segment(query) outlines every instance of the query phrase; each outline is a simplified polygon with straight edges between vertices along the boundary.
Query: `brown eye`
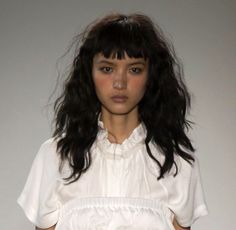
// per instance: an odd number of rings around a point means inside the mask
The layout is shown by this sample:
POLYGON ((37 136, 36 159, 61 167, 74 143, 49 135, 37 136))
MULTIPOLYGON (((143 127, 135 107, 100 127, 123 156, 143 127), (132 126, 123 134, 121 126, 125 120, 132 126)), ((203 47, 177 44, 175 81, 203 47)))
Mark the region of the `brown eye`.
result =
POLYGON ((112 72, 112 68, 110 67, 101 67, 100 70, 105 73, 111 73, 112 72))
POLYGON ((137 67, 133 67, 135 68, 131 68, 131 72, 134 74, 138 74, 142 72, 142 69, 137 67))

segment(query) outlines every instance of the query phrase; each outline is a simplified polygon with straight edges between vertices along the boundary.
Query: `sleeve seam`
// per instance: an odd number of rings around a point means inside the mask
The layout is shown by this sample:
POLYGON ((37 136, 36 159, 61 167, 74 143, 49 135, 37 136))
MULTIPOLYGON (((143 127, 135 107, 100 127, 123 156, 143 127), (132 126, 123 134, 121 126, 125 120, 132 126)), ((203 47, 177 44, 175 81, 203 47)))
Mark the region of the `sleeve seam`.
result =
POLYGON ((31 206, 25 205, 26 204, 25 202, 25 198, 26 198, 24 194, 22 194, 17 200, 17 202, 23 210, 26 216, 32 223, 36 225, 37 224, 36 217, 36 213, 35 209, 31 206))
POLYGON ((200 205, 194 210, 193 215, 190 219, 191 220, 183 219, 179 219, 178 217, 178 220, 177 220, 180 225, 184 227, 190 227, 198 218, 208 215, 208 211, 206 206, 207 205, 203 204, 201 205, 200 205))
POLYGON ((25 198, 26 198, 24 194, 22 194, 17 200, 17 202, 23 210, 25 214, 29 221, 35 225, 36 226, 40 228, 48 228, 53 225, 58 223, 58 214, 59 208, 60 206, 58 202, 57 204, 57 209, 54 214, 51 214, 49 218, 48 216, 45 223, 45 219, 43 222, 37 220, 37 213, 35 209, 31 206, 25 206, 25 198), (44 224, 49 222, 53 222, 49 224, 44 224), (57 218, 54 217, 57 216, 57 218))

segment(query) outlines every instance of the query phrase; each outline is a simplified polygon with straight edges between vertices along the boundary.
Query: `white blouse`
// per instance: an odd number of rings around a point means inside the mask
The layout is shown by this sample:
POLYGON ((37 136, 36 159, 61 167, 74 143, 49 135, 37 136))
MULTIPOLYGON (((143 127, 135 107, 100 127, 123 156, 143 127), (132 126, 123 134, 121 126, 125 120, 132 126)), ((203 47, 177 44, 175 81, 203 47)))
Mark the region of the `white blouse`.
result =
MULTIPOLYGON (((132 134, 121 144, 111 143, 108 139, 108 132, 103 127, 103 123, 99 120, 99 130, 97 138, 91 149, 92 163, 88 171, 81 175, 79 180, 69 185, 65 185, 62 178, 70 175, 71 170, 67 163, 63 167, 63 172, 60 174, 58 170, 59 164, 59 157, 56 151, 56 141, 52 139, 47 140, 40 148, 34 160, 26 183, 22 192, 17 201, 24 211, 29 220, 36 226, 43 228, 47 228, 56 224, 56 230, 103 229, 141 229, 174 230, 172 223, 174 216, 175 216, 179 224, 185 227, 191 226, 195 220, 200 217, 208 214, 201 183, 199 167, 197 158, 194 156, 195 160, 193 167, 179 156, 174 156, 179 170, 177 176, 173 177, 175 170, 175 166, 163 179, 157 180, 159 173, 159 168, 152 159, 148 156, 144 142, 146 135, 146 130, 144 124, 141 124, 133 130, 132 134)), ((153 142, 149 146, 154 156, 158 158, 161 163, 165 159, 153 142)))

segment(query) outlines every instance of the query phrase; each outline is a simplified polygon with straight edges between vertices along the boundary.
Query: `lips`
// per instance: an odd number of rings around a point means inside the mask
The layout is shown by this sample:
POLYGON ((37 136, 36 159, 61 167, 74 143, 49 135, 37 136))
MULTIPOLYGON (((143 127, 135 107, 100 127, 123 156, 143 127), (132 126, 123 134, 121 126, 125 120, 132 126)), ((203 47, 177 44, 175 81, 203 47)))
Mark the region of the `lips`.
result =
POLYGON ((126 96, 120 95, 116 95, 110 98, 115 102, 120 103, 124 102, 129 98, 126 96))

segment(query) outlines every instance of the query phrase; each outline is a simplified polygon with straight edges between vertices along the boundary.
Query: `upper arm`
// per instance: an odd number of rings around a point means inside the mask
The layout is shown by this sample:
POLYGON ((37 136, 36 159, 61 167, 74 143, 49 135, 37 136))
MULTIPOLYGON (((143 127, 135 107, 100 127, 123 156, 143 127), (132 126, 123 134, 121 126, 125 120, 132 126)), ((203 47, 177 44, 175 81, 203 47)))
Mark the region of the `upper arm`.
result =
POLYGON ((174 225, 175 230, 191 230, 191 227, 184 227, 180 226, 175 218, 174 217, 173 223, 173 227, 174 225))
POLYGON ((42 229, 37 227, 35 227, 35 230, 55 230, 56 225, 55 225, 51 227, 46 229, 42 229))
POLYGON ((163 181, 164 186, 168 192, 168 199, 167 204, 169 209, 173 212, 176 217, 180 226, 185 226, 181 229, 187 229, 199 218, 208 214, 206 203, 204 198, 204 194, 203 189, 201 182, 201 178, 199 164, 198 160, 194 154, 195 162, 191 165, 185 161, 179 156, 176 159, 176 163, 179 169, 178 174, 174 177, 171 171, 171 176, 166 177, 163 181))

